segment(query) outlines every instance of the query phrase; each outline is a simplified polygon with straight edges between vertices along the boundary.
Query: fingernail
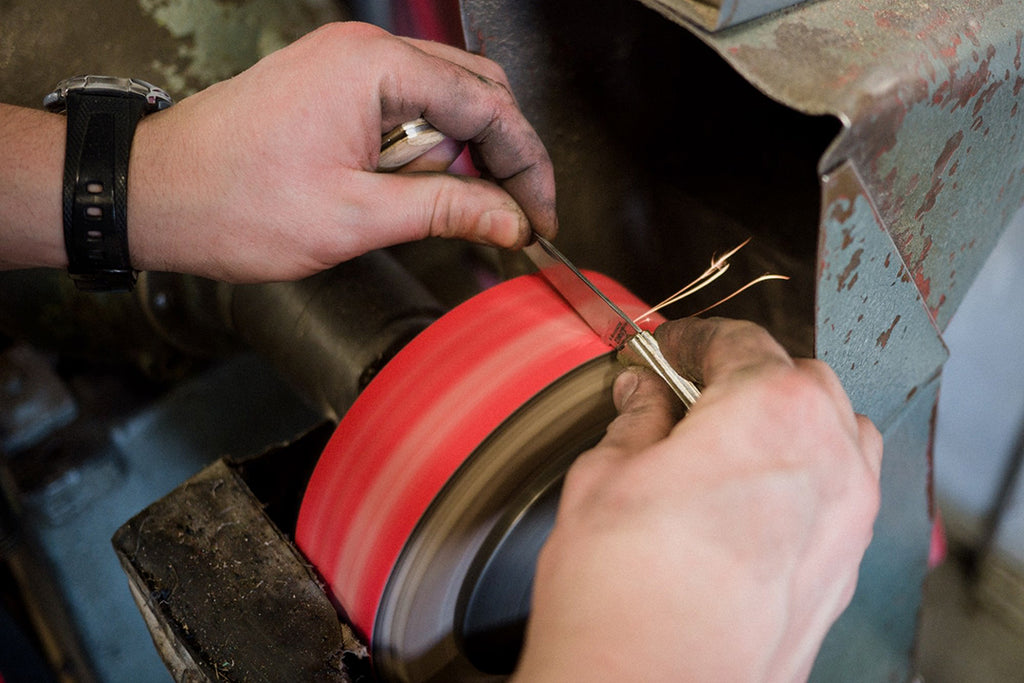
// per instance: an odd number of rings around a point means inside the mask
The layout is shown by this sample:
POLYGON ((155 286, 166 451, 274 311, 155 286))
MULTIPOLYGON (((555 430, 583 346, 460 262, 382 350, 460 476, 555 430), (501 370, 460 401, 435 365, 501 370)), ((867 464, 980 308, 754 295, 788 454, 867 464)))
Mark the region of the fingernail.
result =
POLYGON ((515 212, 507 210, 492 210, 486 212, 481 216, 478 226, 479 237, 487 242, 506 247, 511 247, 517 244, 523 231, 523 227, 520 215, 515 212))
POLYGON ((616 408, 621 411, 638 387, 640 379, 636 372, 629 370, 625 370, 619 374, 614 383, 613 388, 613 398, 616 408))

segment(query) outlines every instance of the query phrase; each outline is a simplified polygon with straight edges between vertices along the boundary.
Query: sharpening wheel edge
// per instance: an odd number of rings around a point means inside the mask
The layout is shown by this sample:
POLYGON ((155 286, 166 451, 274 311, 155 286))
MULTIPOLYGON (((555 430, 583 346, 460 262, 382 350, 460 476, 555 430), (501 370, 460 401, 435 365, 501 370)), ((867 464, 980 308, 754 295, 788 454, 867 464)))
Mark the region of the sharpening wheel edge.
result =
MULTIPOLYGON (((466 635, 456 622, 472 622, 473 597, 462 583, 487 571, 487 556, 501 540, 499 530, 519 525, 530 506, 552 505, 562 476, 576 454, 595 443, 614 414, 609 391, 617 366, 607 347, 542 277, 535 273, 498 284, 450 311, 408 344, 367 387, 340 422, 317 465, 302 502, 296 534, 296 543, 319 572, 352 626, 369 644, 376 673, 389 680, 499 680, 470 663, 469 658, 489 668, 486 646, 466 658, 466 635)), ((649 307, 609 277, 588 272, 595 283, 629 315, 638 316, 649 307)), ((662 321, 656 317, 644 323, 652 328, 662 321)))

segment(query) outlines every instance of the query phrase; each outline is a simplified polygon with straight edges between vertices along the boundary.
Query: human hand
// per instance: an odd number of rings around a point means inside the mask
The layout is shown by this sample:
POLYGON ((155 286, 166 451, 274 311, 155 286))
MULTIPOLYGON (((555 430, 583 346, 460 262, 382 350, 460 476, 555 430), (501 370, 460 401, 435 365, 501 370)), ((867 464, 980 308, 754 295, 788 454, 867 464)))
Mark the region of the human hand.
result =
POLYGON ((701 396, 684 420, 678 421, 678 402, 660 379, 640 367, 624 370, 614 385, 614 399, 620 414, 599 444, 579 458, 567 475, 555 527, 538 560, 531 617, 518 676, 522 681, 621 680, 668 681, 785 681, 806 679, 827 629, 850 602, 878 508, 882 439, 868 418, 855 415, 834 373, 820 361, 792 359, 763 329, 746 322, 692 319, 664 324, 656 333, 666 355, 682 373, 706 385, 701 396))
MULTIPOLYGON (((537 135, 518 110, 503 72, 491 61, 442 44, 395 37, 367 24, 347 23, 325 26, 266 58, 237 77, 215 85, 139 123, 130 161, 129 241, 133 265, 140 269, 186 272, 234 282, 301 278, 377 247, 432 236, 458 237, 505 247, 525 245, 532 229, 551 237, 556 230, 554 182, 550 159, 537 135), (376 174, 381 135, 401 123, 421 116, 454 141, 468 141, 483 171, 497 182, 438 173, 376 174)), ((447 143, 430 154, 429 165, 436 168, 438 155, 454 158, 460 146, 447 143)))

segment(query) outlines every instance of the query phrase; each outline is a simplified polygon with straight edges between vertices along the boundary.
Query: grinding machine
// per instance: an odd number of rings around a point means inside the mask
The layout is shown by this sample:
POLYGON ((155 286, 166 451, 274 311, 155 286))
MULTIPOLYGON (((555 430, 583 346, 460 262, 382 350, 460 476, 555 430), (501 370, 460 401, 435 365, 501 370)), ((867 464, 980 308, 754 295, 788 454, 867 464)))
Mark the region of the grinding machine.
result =
MULTIPOLYGON (((989 251, 1024 199, 1020 97, 1024 2, 961 2, 728 0, 706 3, 683 0, 461 0, 461 21, 467 47, 501 63, 523 109, 552 153, 559 191, 560 245, 628 313, 635 315, 703 272, 712 257, 752 237, 733 262, 737 284, 768 271, 790 276, 747 291, 717 309, 718 314, 756 320, 796 355, 820 357, 836 370, 858 411, 871 417, 885 436, 882 508, 852 604, 827 635, 812 680, 904 680, 912 677, 915 627, 933 522, 929 491, 930 445, 945 348, 941 335, 989 251)), ((595 443, 614 414, 609 391, 617 366, 613 354, 520 255, 430 241, 372 253, 302 282, 231 286, 171 274, 145 273, 131 296, 81 297, 56 273, 0 274, 2 322, 7 333, 47 347, 131 360, 152 374, 174 375, 192 359, 230 356, 243 348, 259 352, 321 416, 307 431, 258 451, 230 453, 130 519, 114 535, 114 546, 159 652, 177 680, 313 680, 486 681, 503 679, 515 665, 528 612, 533 562, 552 524, 561 478, 576 455, 595 443)), ((668 317, 688 315, 724 294, 721 289, 667 311, 668 317)))

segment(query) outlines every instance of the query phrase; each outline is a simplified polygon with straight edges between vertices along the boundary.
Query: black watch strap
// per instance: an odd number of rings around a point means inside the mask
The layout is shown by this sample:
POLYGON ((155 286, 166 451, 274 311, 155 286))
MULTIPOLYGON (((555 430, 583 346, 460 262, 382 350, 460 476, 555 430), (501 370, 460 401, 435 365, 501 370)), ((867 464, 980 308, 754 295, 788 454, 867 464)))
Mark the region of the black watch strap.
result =
POLYGON ((79 289, 96 291, 131 290, 137 274, 131 267, 127 235, 127 180, 130 151, 136 125, 148 109, 146 101, 136 96, 72 91, 66 95, 67 131, 63 192, 63 218, 65 242, 69 261, 69 272, 79 289))

